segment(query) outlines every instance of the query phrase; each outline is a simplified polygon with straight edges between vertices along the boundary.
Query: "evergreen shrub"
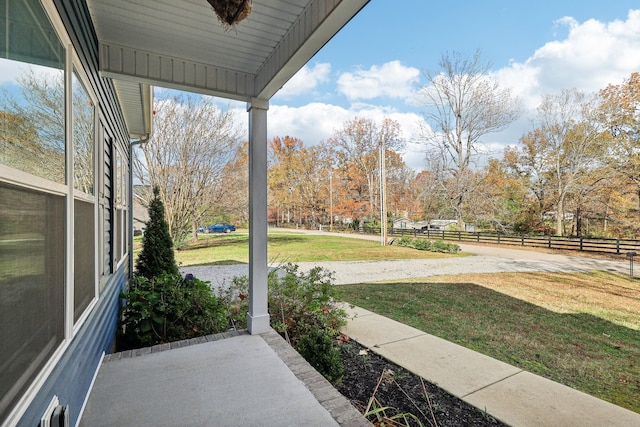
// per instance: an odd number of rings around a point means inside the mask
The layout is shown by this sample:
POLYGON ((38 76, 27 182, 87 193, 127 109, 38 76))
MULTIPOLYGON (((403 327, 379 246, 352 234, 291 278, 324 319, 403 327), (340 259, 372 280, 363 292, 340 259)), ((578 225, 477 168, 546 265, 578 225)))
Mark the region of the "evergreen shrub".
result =
POLYGON ((142 240, 142 249, 136 262, 136 275, 150 279, 163 274, 178 275, 179 271, 175 258, 173 248, 173 244, 168 225, 165 218, 164 206, 159 196, 159 189, 156 185, 153 190, 154 196, 150 203, 148 211, 149 215, 149 219, 142 240))
POLYGON ((297 351, 322 375, 330 382, 335 385, 339 383, 343 377, 344 373, 344 367, 341 356, 340 351, 335 344, 334 335, 326 329, 314 328, 300 338, 297 348, 297 351))

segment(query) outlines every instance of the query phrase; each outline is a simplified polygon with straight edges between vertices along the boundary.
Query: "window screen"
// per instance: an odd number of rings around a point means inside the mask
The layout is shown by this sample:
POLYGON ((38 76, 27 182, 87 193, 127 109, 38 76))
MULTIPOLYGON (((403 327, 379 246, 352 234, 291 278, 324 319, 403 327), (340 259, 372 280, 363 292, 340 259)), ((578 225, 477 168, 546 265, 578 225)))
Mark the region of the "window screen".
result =
POLYGON ((76 199, 74 202, 74 307, 74 321, 77 321, 92 300, 95 296, 95 235, 94 204, 84 201, 76 199))
POLYGON ((0 419, 4 419, 20 397, 63 339, 64 329, 64 229, 65 197, 20 188, 0 182, 0 324, 0 341, 2 348, 0 356, 0 419))

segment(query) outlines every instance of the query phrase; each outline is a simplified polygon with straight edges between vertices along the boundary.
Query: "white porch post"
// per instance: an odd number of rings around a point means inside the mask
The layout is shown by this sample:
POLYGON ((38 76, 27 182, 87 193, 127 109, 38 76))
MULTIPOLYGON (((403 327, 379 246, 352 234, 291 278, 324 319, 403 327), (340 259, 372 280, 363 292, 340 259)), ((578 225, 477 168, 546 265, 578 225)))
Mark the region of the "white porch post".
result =
POLYGON ((249 310, 247 316, 247 323, 248 331, 252 334, 259 334, 270 330, 267 293, 267 278, 268 274, 267 263, 267 112, 269 105, 268 100, 253 97, 247 107, 249 114, 249 310))

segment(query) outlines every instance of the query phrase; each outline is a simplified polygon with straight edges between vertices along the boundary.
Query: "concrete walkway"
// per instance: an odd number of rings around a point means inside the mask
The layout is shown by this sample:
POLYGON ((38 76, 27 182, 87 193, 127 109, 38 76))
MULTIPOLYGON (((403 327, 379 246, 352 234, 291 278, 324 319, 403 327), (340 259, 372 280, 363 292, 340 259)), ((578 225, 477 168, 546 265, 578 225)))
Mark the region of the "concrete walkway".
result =
POLYGON ((428 334, 393 320, 358 307, 347 308, 351 319, 343 330, 349 336, 378 354, 416 374, 509 425, 518 427, 567 426, 593 427, 612 426, 628 427, 640 425, 640 414, 633 412, 512 366, 466 348, 428 334))

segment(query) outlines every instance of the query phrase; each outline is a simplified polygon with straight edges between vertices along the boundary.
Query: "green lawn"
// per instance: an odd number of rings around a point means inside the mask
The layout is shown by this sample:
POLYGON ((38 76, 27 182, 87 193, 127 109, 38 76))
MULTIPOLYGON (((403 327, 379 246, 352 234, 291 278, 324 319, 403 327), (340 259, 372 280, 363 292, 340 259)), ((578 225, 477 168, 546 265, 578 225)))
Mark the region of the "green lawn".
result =
MULTIPOLYGON (((435 258, 451 255, 446 255, 416 250, 392 245, 383 247, 379 242, 353 238, 346 238, 330 234, 322 235, 311 235, 282 231, 269 231, 268 238, 268 257, 271 262, 291 262, 340 261, 422 258, 435 258)), ((228 234, 203 234, 199 236, 199 241, 189 245, 184 249, 176 251, 176 259, 181 266, 248 263, 248 233, 240 231, 228 234)))
POLYGON ((505 273, 450 276, 400 282, 341 286, 338 291, 344 300, 497 359, 640 413, 640 282, 621 275, 598 272, 594 273, 505 273))

